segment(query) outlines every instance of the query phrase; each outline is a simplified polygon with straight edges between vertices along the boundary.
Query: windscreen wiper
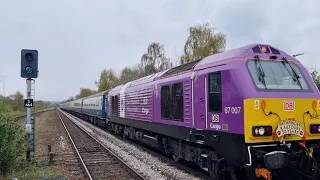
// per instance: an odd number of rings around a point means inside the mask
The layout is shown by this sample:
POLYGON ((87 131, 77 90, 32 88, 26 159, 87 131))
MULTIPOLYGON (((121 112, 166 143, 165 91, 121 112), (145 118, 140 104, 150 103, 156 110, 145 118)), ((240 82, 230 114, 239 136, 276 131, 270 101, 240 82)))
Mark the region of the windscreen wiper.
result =
POLYGON ((265 74, 262 68, 261 62, 260 61, 259 56, 255 56, 254 58, 255 58, 256 69, 257 68, 259 72, 259 81, 263 83, 262 84, 266 87, 264 88, 267 89, 267 86, 265 80, 266 75, 265 74), (259 61, 259 68, 258 66, 257 62, 258 63, 259 61))
POLYGON ((289 73, 292 77, 295 82, 297 82, 297 83, 303 91, 303 88, 299 79, 301 78, 296 72, 284 56, 282 59, 283 60, 282 62, 285 67, 288 71, 289 73), (290 67, 293 73, 292 75, 286 66, 285 66, 284 62, 288 64, 290 67))

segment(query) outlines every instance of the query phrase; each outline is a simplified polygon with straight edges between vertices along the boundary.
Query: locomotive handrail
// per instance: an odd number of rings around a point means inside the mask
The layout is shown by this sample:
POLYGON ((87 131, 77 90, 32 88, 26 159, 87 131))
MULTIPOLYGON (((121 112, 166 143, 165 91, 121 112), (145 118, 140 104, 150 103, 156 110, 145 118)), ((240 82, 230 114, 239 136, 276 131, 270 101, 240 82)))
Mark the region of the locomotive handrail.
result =
POLYGON ((260 147, 264 147, 277 146, 277 144, 270 144, 268 145, 259 145, 249 146, 247 147, 248 151, 249 159, 249 163, 246 164, 247 166, 251 166, 252 164, 251 150, 250 150, 252 146, 253 148, 260 147))

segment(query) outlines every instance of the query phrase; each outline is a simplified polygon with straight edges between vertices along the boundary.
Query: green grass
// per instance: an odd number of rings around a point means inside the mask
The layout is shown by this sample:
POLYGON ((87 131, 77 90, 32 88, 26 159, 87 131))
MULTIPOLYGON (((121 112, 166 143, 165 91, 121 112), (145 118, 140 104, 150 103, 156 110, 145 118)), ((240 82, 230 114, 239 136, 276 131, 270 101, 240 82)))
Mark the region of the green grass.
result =
POLYGON ((27 161, 26 162, 25 158, 19 158, 15 164, 15 166, 10 174, 11 177, 14 177, 20 179, 25 179, 44 178, 48 178, 58 176, 59 174, 53 171, 48 168, 44 168, 48 166, 48 162, 46 161, 44 157, 42 158, 36 158, 35 160, 27 161))

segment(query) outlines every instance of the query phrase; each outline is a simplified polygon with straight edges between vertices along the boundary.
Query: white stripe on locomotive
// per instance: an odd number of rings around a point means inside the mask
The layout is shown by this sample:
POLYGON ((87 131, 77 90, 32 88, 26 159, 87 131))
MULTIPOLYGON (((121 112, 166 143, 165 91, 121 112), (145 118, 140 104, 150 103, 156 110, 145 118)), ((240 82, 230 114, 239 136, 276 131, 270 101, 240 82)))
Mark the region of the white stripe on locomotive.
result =
POLYGON ((130 85, 132 83, 130 82, 127 83, 123 86, 121 87, 120 94, 120 112, 119 116, 123 118, 125 117, 125 91, 126 87, 130 85))

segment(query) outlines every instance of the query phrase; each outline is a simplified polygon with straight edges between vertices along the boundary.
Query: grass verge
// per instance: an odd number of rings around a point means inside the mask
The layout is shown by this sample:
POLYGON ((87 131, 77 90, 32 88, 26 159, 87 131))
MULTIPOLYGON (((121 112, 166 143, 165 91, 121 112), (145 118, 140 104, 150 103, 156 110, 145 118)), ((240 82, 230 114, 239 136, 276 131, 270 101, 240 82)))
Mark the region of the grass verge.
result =
MULTIPOLYGON (((36 127, 35 125, 36 131, 36 151, 31 157, 32 161, 25 161, 25 152, 23 152, 22 156, 18 157, 15 161, 12 169, 7 177, 10 178, 12 177, 20 179, 26 179, 45 178, 54 177, 59 175, 63 175, 63 164, 57 162, 49 163, 48 148, 47 150, 48 145, 54 144, 58 139, 54 136, 59 136, 59 132, 58 134, 56 130, 60 128, 57 125, 58 122, 55 115, 55 110, 49 111, 36 115, 36 127)), ((19 127, 25 127, 25 121, 18 121, 19 127)))

